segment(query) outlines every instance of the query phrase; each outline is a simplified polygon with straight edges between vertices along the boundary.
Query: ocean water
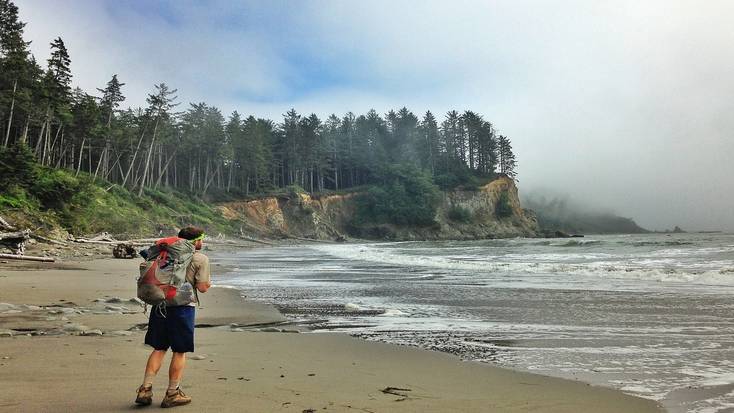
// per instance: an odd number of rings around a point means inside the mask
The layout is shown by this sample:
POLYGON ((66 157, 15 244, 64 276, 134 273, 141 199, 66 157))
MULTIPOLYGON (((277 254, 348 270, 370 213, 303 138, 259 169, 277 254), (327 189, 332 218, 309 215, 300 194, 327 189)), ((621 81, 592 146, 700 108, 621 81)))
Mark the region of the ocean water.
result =
POLYGON ((289 317, 308 324, 314 331, 341 331, 369 340, 377 340, 448 352, 469 359, 542 374, 573 379, 620 389, 627 393, 660 401, 668 410, 703 413, 734 411, 734 234, 655 234, 643 235, 589 236, 582 238, 340 244, 320 244, 254 249, 214 256, 216 260, 236 269, 218 281, 244 290, 247 297, 275 304, 289 317))

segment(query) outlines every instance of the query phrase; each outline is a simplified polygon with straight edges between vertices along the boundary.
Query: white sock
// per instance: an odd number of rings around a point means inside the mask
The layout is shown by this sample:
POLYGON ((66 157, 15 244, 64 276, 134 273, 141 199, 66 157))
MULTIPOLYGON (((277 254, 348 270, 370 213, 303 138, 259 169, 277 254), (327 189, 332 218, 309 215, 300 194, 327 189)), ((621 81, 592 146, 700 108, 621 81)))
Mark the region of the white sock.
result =
POLYGON ((167 391, 171 392, 178 389, 180 384, 180 381, 169 380, 169 383, 167 391))
POLYGON ((144 388, 152 387, 153 382, 155 377, 155 373, 151 374, 146 373, 144 377, 143 386, 144 388))

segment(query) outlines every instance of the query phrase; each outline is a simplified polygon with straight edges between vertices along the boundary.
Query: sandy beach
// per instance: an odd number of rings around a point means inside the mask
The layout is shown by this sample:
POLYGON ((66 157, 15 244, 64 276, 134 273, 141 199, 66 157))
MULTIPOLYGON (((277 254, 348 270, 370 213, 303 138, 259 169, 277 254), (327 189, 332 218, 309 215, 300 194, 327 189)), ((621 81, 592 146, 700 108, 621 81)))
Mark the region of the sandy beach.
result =
MULTIPOLYGON (((176 411, 217 412, 349 412, 660 412, 658 404, 613 390, 582 383, 502 369, 490 365, 464 361, 447 354, 355 339, 342 334, 300 333, 272 307, 248 301, 236 289, 212 288, 202 299, 197 313, 196 352, 190 355, 181 388, 194 399, 190 406, 178 407, 176 411)), ((0 263, 0 384, 4 390, 0 399, 0 411, 45 412, 114 412, 138 410, 132 403, 150 350, 142 344, 147 318, 133 299, 138 260, 101 259, 58 263, 0 263)), ((144 409, 157 410, 168 378, 164 367, 154 383, 154 405, 144 409)))

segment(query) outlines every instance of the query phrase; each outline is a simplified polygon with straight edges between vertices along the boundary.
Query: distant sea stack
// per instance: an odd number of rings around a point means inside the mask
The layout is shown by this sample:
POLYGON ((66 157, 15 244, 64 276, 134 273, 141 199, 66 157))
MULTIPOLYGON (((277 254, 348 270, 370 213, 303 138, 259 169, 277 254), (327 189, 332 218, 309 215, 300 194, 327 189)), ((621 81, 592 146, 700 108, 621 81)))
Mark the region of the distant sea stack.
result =
POLYGON ((525 206, 535 211, 540 228, 545 236, 552 236, 557 232, 569 234, 634 234, 649 233, 650 231, 641 227, 631 218, 621 217, 612 213, 596 211, 580 206, 565 198, 555 198, 547 199, 541 196, 530 196, 523 199, 525 206))
POLYGON ((356 202, 362 194, 358 192, 336 195, 312 196, 304 193, 275 197, 268 197, 247 201, 228 202, 218 205, 225 218, 240 220, 244 229, 269 237, 300 237, 312 239, 337 240, 347 237, 387 240, 422 240, 502 238, 523 236, 534 237, 541 233, 534 212, 522 208, 515 183, 511 178, 502 176, 474 190, 456 190, 442 193, 442 199, 436 210, 435 223, 429 226, 412 226, 388 224, 359 224, 355 222, 356 202))

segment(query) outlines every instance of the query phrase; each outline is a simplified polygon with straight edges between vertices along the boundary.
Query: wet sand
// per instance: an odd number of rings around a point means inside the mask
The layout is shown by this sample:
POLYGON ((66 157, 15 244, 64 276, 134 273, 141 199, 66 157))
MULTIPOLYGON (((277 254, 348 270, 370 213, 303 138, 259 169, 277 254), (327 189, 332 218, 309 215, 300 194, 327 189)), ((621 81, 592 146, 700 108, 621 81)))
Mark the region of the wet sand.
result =
MULTIPOLYGON (((216 287, 201 296, 202 306, 197 311, 196 352, 190 356, 181 388, 193 398, 193 403, 175 411, 208 412, 307 412, 311 411, 408 412, 657 412, 662 410, 654 402, 578 382, 524 373, 461 360, 451 355, 392 345, 363 341, 339 334, 300 334, 273 307, 247 301, 235 290, 216 287)), ((132 403, 143 375, 145 361, 150 350, 142 344, 144 331, 134 326, 144 325, 147 319, 139 305, 130 299, 135 296, 134 282, 138 261, 104 259, 60 264, 0 264, 0 308, 0 411, 47 412, 112 412, 138 410, 132 403)), ((154 405, 146 409, 157 409, 168 379, 164 367, 154 383, 154 405)))

